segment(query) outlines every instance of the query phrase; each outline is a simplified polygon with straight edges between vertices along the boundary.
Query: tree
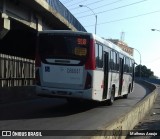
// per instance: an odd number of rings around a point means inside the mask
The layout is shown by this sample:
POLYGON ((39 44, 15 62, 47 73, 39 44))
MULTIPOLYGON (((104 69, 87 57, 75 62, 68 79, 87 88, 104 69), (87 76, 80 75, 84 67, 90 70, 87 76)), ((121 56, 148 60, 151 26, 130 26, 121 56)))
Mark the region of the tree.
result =
POLYGON ((152 72, 150 68, 149 70, 145 65, 139 65, 137 67, 136 65, 135 71, 135 75, 136 77, 140 77, 140 66, 141 66, 141 77, 149 78, 154 77, 155 77, 154 74, 153 70, 152 72))

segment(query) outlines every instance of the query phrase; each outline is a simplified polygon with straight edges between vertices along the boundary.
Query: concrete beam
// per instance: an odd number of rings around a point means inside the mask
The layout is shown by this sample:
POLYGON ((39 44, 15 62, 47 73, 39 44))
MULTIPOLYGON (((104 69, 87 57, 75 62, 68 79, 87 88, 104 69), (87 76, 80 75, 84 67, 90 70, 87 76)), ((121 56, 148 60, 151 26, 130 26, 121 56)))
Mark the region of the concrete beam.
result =
MULTIPOLYGON (((39 31, 47 29, 67 29, 75 31, 77 31, 77 29, 70 23, 60 14, 54 9, 44 0, 15 0, 11 1, 7 0, 0 0, 0 13, 6 13, 4 14, 8 15, 8 20, 10 20, 11 27, 9 28, 14 29, 14 26, 12 26, 12 20, 15 20, 31 28, 39 31)), ((5 22, 10 22, 5 19, 5 22)))
POLYGON ((10 24, 10 28, 13 29, 14 29, 14 26, 12 26, 12 20, 15 20, 33 29, 38 30, 38 27, 40 31, 41 29, 42 23, 41 19, 42 20, 40 16, 37 17, 37 13, 35 13, 33 9, 30 7, 26 6, 26 4, 21 1, 13 1, 4 0, 0 1, 0 14, 1 12, 4 19, 3 21, 4 21, 7 26, 6 22, 7 23, 9 23, 9 19, 11 23, 10 24), (8 22, 7 20, 8 18, 8 22))
POLYGON ((2 0, 0 4, 2 5, 1 10, 2 12, 0 14, 0 39, 4 38, 4 37, 8 32, 10 29, 10 20, 8 19, 8 15, 6 13, 6 1, 4 0, 2 0))
MULTIPOLYGON (((51 14, 56 18, 58 19, 56 20, 60 20, 58 21, 62 23, 60 24, 62 24, 68 28, 69 29, 75 31, 77 31, 77 29, 70 23, 60 14, 47 3, 46 0, 32 0, 32 4, 34 2, 38 3, 36 4, 39 5, 45 9, 45 10, 51 14)), ((52 21, 53 23, 53 20, 52 21)))

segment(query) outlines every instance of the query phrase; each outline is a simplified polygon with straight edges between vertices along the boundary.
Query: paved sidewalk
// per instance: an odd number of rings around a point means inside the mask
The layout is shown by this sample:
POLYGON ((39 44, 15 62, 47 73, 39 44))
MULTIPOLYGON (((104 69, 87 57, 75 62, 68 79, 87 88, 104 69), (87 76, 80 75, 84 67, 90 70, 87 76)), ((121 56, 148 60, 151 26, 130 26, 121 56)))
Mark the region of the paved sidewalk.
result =
MULTIPOLYGON (((152 129, 152 133, 154 130, 156 134, 157 133, 159 132, 160 135, 160 87, 157 88, 158 96, 153 106, 153 107, 143 120, 133 129, 136 130, 145 130, 149 132, 151 132, 152 129), (157 129, 158 131, 158 132, 156 131, 157 129)), ((160 136, 148 136, 150 135, 144 136, 140 136, 137 135, 133 136, 127 136, 127 138, 125 139, 160 139, 160 136)))

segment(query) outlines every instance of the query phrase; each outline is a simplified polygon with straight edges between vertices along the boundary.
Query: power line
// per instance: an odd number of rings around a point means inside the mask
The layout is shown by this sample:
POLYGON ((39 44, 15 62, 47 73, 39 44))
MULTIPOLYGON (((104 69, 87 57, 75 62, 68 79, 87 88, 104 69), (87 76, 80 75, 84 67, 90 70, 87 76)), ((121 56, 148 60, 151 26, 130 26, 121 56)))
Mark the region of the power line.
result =
MULTIPOLYGON (((91 3, 86 4, 88 6, 88 5, 93 5, 93 4, 96 4, 98 3, 104 1, 104 0, 99 0, 91 3)), ((74 10, 77 9, 77 7, 72 8, 70 10, 74 10)), ((118 0, 121 1, 121 0, 118 0)), ((106 0, 105 0, 106 1, 106 0)), ((114 2, 113 3, 114 3, 114 2)))
MULTIPOLYGON (((94 14, 101 14, 106 12, 115 10, 119 9, 130 6, 135 5, 146 1, 148 0, 144 0, 140 1, 129 4, 118 7, 104 11, 98 12, 94 14)), ((78 18, 82 18, 90 16, 92 16, 92 14, 88 14, 90 15, 80 16, 82 17, 76 17, 78 18)))
MULTIPOLYGON (((104 22, 98 24, 96 25, 100 25, 110 23, 122 21, 130 19, 139 17, 148 15, 160 12, 160 10, 156 10, 158 11, 155 11, 147 13, 142 14, 129 17, 118 19, 110 21, 104 22)), ((83 26, 86 27, 90 27, 95 25, 89 25, 87 26, 83 26)))
MULTIPOLYGON (((94 10, 97 9, 110 5, 114 4, 118 2, 122 1, 124 0, 119 0, 114 2, 108 3, 107 4, 94 8, 94 10)), ((89 11, 90 10, 85 10, 87 11, 80 12, 73 14, 76 15, 81 14, 89 11)), ((88 4, 87 5, 88 7, 88 4)))
MULTIPOLYGON (((71 7, 75 5, 79 5, 80 3, 88 1, 89 0, 83 0, 81 1, 80 1, 76 3, 69 5, 66 7, 71 7)), ((86 4, 86 5, 90 5, 100 3, 98 2, 107 1, 105 0, 97 0, 99 1, 95 1, 91 3, 86 4)), ((76 7, 73 8, 69 10, 72 10, 78 8, 76 7)), ((71 2, 71 1, 70 0, 70 2, 71 2)), ((68 1, 68 3, 69 3, 69 2, 68 1)), ((65 4, 65 3, 64 2, 64 4, 65 4)))
POLYGON ((67 0, 62 3, 64 4, 69 3, 73 1, 74 0, 68 0, 67 2, 67 0))
POLYGON ((75 3, 71 5, 66 6, 68 7, 72 7, 71 6, 77 5, 81 2, 88 1, 86 0, 82 0, 82 1, 75 3))

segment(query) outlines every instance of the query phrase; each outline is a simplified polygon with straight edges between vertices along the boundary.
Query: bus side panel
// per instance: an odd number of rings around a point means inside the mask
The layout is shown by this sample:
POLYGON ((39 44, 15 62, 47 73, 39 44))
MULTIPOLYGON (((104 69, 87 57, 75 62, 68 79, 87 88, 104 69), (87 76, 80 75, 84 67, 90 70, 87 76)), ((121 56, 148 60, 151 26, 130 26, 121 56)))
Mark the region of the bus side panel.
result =
POLYGON ((95 70, 93 74, 94 74, 93 77, 93 92, 92 94, 93 96, 92 95, 93 99, 94 100, 102 101, 103 94, 103 90, 104 84, 103 86, 104 80, 103 82, 104 78, 104 72, 101 70, 95 70))
POLYGON ((119 87, 119 73, 111 72, 110 70, 108 78, 108 86, 107 99, 110 99, 111 95, 111 89, 114 84, 115 87, 115 97, 119 96, 118 95, 119 87))
POLYGON ((129 85, 131 82, 132 77, 128 74, 124 74, 123 77, 123 82, 122 91, 122 95, 124 95, 128 93, 129 85))
POLYGON ((115 97, 119 96, 118 95, 119 87, 119 73, 117 72, 113 72, 112 75, 112 83, 111 84, 115 86, 115 97))
POLYGON ((110 99, 111 93, 112 80, 112 72, 109 72, 108 75, 108 85, 107 98, 105 99, 110 99))

